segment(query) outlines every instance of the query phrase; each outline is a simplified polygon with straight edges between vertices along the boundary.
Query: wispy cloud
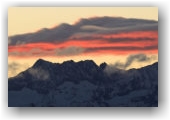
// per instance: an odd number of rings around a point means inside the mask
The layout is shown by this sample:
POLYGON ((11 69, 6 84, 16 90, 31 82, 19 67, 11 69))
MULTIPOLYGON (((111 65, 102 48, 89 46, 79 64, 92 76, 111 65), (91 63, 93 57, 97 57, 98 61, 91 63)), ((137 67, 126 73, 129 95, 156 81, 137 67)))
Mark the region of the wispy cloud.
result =
POLYGON ((144 62, 149 62, 155 60, 157 60, 157 57, 153 55, 152 56, 148 56, 145 54, 139 53, 141 54, 136 54, 130 55, 127 57, 125 62, 123 63, 119 61, 115 62, 115 63, 110 65, 105 68, 105 71, 110 74, 111 73, 119 69, 126 69, 133 64, 133 62, 143 63, 144 62))
POLYGON ((34 78, 35 79, 48 80, 49 80, 49 76, 50 78, 48 71, 41 69, 37 69, 32 68, 28 69, 28 71, 34 78))

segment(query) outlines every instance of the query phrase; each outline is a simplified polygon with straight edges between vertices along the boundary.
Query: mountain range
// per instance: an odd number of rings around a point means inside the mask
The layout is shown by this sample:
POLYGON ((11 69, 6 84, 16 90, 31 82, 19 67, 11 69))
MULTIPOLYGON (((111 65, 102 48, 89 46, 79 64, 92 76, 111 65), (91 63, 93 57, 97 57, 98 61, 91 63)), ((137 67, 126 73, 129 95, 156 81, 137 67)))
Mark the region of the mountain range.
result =
POLYGON ((158 107, 158 62, 152 64, 138 69, 123 70, 116 68, 112 68, 109 72, 108 69, 110 66, 105 63, 103 63, 98 66, 94 61, 90 60, 75 62, 72 60, 61 63, 54 63, 40 59, 35 62, 33 66, 15 76, 8 79, 8 107, 34 107, 32 106, 40 107, 101 107, 158 107))

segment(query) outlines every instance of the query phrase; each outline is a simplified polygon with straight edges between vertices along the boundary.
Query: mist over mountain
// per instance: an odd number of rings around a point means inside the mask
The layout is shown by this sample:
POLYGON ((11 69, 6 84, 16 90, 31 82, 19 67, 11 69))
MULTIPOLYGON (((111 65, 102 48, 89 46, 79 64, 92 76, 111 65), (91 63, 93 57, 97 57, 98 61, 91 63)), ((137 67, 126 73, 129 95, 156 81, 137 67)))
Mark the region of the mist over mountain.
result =
POLYGON ((158 106, 158 62, 138 69, 123 70, 117 68, 113 71, 108 73, 106 69, 109 65, 103 63, 98 66, 94 61, 90 60, 75 62, 72 60, 61 63, 54 63, 40 59, 35 62, 33 66, 15 76, 8 79, 8 106, 12 107, 41 106, 71 106, 75 107, 80 106, 96 106, 105 106, 116 107, 121 106, 150 107, 154 107, 158 106))

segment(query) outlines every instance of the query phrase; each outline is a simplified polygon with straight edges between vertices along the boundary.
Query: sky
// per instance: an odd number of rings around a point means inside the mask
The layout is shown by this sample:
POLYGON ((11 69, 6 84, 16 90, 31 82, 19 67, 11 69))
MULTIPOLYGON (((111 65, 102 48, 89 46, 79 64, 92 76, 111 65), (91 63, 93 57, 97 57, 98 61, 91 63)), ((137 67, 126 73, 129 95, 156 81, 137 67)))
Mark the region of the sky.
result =
POLYGON ((124 64, 123 69, 138 68, 152 63, 158 61, 158 7, 10 7, 8 10, 8 77, 16 76, 15 75, 33 65, 33 64, 37 59, 41 58, 49 61, 62 63, 64 61, 71 59, 75 61, 90 59, 94 60, 98 65, 104 62, 120 67, 124 64), (126 64, 129 62, 130 60, 130 64, 126 64))

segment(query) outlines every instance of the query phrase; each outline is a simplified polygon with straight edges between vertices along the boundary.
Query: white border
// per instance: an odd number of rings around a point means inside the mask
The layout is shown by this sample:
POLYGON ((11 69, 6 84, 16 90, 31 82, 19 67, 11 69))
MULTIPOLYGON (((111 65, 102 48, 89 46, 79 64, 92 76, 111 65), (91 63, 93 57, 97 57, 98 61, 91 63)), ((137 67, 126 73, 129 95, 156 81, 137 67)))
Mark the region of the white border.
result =
POLYGON ((17 119, 15 120, 24 119, 42 119, 40 120, 47 119, 68 119, 75 120, 86 119, 84 120, 91 119, 95 119, 99 120, 112 119, 120 120, 125 119, 133 120, 139 119, 143 120, 144 119, 163 120, 170 119, 170 78, 170 63, 169 65, 170 58, 168 55, 170 51, 169 25, 170 17, 169 10, 170 12, 170 5, 168 0, 156 0, 158 1, 153 0, 147 1, 149 0, 133 0, 129 1, 125 0, 118 0, 114 1, 108 0, 73 0, 75 1, 68 0, 64 0, 58 1, 50 0, 44 1, 46 0, 21 0, 17 1, 13 0, 0 0, 0 27, 1 25, 0 32, 1 37, 0 42, 0 58, 1 56, 0 63, 1 68, 0 72, 1 82, 0 86, 1 90, 0 97, 1 102, 0 103, 0 116, 2 120, 9 119, 17 119), (153 6, 159 8, 159 107, 157 108, 8 108, 8 101, 7 90, 8 92, 7 83, 7 53, 8 55, 7 48, 7 15, 8 7, 11 6, 69 6, 153 6))

